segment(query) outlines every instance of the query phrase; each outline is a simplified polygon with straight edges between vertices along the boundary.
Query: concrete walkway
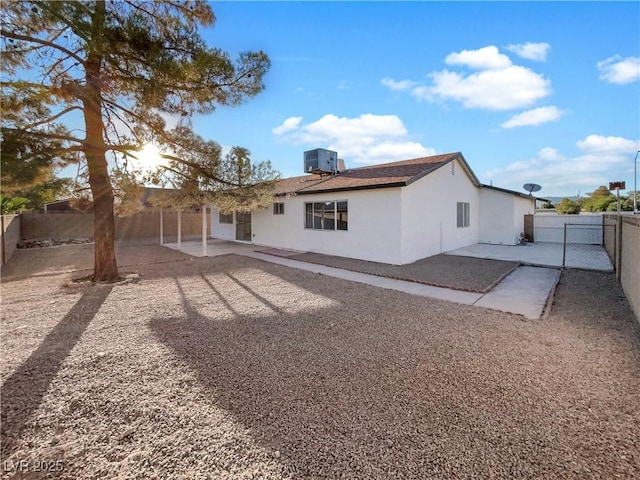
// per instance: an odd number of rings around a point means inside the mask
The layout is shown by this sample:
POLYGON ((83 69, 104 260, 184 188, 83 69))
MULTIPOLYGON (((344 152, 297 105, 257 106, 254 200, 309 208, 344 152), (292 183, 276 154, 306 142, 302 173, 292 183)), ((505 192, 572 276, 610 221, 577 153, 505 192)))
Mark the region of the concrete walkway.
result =
POLYGON ((519 313, 530 319, 540 318, 544 311, 550 291, 558 282, 560 275, 560 269, 526 266, 521 266, 511 273, 490 291, 477 301, 474 305, 512 313, 519 313))
MULTIPOLYGON (((484 294, 432 286, 346 270, 289 259, 284 256, 276 256, 254 251, 258 246, 213 239, 207 241, 207 256, 216 256, 228 254, 234 254, 246 256, 272 263, 387 289, 395 290, 415 295, 449 301, 460 304, 471 305, 522 315, 528 319, 539 319, 542 315, 550 293, 556 284, 560 274, 559 269, 521 266, 506 277, 490 291, 484 294)), ((180 251, 198 257, 203 256, 202 242, 188 241, 181 243, 180 251)), ((163 246, 177 250, 177 243, 168 243, 163 246)))

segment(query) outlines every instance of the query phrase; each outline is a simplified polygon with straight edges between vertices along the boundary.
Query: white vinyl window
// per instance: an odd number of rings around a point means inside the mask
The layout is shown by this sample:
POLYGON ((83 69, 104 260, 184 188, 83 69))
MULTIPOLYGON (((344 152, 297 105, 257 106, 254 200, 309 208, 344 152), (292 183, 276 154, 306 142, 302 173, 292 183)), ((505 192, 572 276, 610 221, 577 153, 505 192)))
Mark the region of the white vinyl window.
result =
POLYGON ((222 224, 233 224, 233 213, 225 214, 224 215, 221 211, 219 214, 219 223, 222 224))
POLYGON ((470 227, 470 203, 464 202, 457 202, 457 228, 470 227))
POLYGON ((317 230, 340 230, 344 231, 348 230, 348 201, 331 201, 327 202, 305 202, 305 228, 317 230))
POLYGON ((284 215, 284 203, 282 202, 276 202, 274 203, 273 204, 273 214, 276 215, 284 215))

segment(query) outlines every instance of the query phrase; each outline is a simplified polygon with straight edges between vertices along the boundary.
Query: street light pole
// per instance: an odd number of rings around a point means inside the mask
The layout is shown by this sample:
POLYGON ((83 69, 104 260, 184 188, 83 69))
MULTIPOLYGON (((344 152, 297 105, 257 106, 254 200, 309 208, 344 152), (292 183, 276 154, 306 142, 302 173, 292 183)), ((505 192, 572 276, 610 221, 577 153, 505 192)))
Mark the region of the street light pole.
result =
POLYGON ((634 214, 638 214, 637 203, 638 190, 637 187, 637 164, 638 154, 640 154, 640 150, 638 150, 635 157, 634 162, 634 191, 633 206, 633 210, 634 214))

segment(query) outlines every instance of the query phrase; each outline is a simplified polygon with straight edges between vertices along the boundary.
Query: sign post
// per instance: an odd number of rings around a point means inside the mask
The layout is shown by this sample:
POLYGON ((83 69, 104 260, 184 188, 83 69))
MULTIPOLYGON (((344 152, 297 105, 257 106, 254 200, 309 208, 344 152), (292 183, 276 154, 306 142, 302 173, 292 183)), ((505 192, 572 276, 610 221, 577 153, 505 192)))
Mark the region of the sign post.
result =
POLYGON ((620 189, 625 189, 626 185, 624 181, 621 181, 617 182, 610 182, 609 185, 609 190, 613 190, 614 189, 616 190, 617 202, 617 214, 620 215, 621 210, 620 199, 620 195, 619 193, 620 189))

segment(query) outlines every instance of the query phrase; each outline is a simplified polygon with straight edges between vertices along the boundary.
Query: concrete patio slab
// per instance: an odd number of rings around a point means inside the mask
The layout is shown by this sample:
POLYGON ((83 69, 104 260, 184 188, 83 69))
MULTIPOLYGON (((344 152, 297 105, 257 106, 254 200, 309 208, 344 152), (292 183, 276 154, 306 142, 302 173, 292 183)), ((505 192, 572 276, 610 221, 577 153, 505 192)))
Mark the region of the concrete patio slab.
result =
MULTIPOLYGON (((563 263, 563 244, 544 242, 536 242, 521 246, 516 246, 485 244, 476 244, 447 252, 444 254, 520 262, 530 265, 561 267, 563 263)), ((613 271, 613 266, 603 246, 597 245, 570 244, 567 248, 565 262, 566 267, 608 271, 613 271)))
POLYGON ((182 241, 179 249, 177 242, 166 243, 162 245, 173 250, 178 250, 189 255, 197 257, 207 256, 212 257, 230 254, 237 254, 241 255, 253 252, 257 246, 247 243, 233 242, 217 239, 207 239, 207 251, 205 256, 203 252, 202 240, 194 240, 182 241))

